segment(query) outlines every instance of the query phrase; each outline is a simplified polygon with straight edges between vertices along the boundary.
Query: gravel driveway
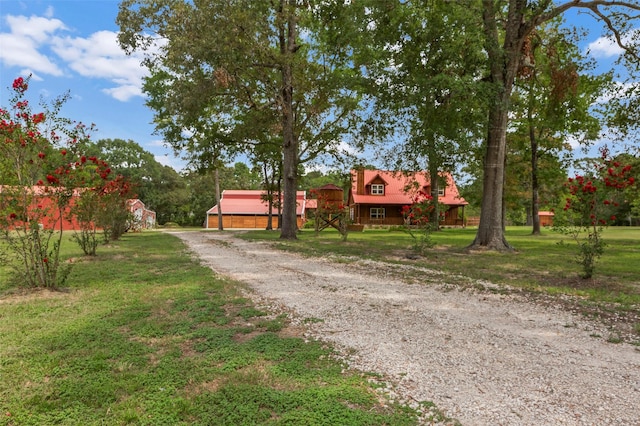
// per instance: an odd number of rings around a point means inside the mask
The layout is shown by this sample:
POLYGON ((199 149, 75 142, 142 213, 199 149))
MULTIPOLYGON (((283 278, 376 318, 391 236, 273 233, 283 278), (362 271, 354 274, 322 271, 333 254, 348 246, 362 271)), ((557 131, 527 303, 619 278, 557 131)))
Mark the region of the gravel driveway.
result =
POLYGON ((232 232, 175 232, 202 261, 218 273, 246 283, 256 303, 295 313, 299 321, 309 319, 309 335, 340 347, 352 368, 383 374, 395 384, 394 390, 403 401, 433 401, 442 412, 466 425, 640 425, 640 350, 632 345, 607 343, 597 324, 552 307, 527 303, 521 296, 460 289, 454 285, 457 278, 428 270, 422 271, 426 285, 402 282, 401 276, 381 263, 361 260, 355 264, 340 264, 320 259, 310 259, 272 249, 265 243, 248 242, 235 238, 232 232))

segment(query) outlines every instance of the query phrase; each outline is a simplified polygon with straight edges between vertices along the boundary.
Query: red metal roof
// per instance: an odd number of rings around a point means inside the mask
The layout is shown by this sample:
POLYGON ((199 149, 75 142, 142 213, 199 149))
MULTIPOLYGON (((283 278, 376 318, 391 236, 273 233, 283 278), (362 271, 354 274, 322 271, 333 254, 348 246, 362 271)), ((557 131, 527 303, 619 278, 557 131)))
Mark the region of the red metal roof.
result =
POLYGON ((343 189, 334 184, 328 183, 330 184, 327 184, 318 188, 315 188, 310 191, 332 190, 343 191, 343 189))
MULTIPOLYGON (((350 192, 352 199, 355 204, 383 204, 406 205, 412 204, 415 195, 417 191, 429 185, 430 179, 427 172, 417 172, 409 174, 404 174, 400 172, 373 170, 367 170, 363 170, 364 182, 365 187, 373 182, 378 178, 384 181, 385 186, 384 195, 378 195, 358 194, 358 170, 351 170, 351 187, 350 192)), ((444 196, 439 196, 439 202, 451 206, 469 205, 460 195, 456 185, 450 173, 442 173, 441 176, 445 179, 446 183, 445 192, 444 196)))
MULTIPOLYGON (((268 206, 267 202, 263 201, 261 196, 267 192, 260 190, 224 190, 221 197, 220 203, 223 214, 249 214, 268 215, 268 206)), ((296 214, 301 216, 304 212, 306 195, 305 191, 297 191, 297 208, 296 214)), ((216 205, 208 210, 207 214, 218 214, 218 206, 216 205)), ((272 213, 277 213, 276 208, 272 213)))

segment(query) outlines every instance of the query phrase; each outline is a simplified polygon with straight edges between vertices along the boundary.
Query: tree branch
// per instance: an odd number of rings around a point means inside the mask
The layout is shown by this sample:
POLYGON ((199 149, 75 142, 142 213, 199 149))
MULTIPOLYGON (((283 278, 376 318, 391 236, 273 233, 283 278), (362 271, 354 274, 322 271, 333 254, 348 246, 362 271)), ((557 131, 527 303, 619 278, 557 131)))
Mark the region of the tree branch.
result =
MULTIPOLYGON (((635 59, 640 61, 640 57, 633 47, 626 44, 623 40, 622 34, 612 21, 609 16, 600 9, 603 8, 610 9, 615 7, 624 8, 640 12, 640 4, 628 1, 616 0, 593 0, 589 1, 577 0, 571 0, 554 8, 548 12, 541 14, 534 18, 528 23, 528 27, 534 28, 540 24, 551 20, 572 8, 587 9, 591 11, 598 19, 604 22, 607 27, 613 34, 617 44, 635 59)), ((629 15, 624 15, 630 19, 637 19, 640 15, 633 18, 629 15)))

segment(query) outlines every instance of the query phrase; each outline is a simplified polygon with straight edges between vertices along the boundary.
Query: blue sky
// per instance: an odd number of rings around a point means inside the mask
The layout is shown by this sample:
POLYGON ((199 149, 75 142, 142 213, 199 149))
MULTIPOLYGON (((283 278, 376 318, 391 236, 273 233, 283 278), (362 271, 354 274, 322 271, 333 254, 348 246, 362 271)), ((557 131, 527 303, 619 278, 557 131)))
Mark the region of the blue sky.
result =
POLYGON ((66 103, 61 115, 85 123, 95 123, 98 130, 91 139, 117 138, 134 141, 153 154, 160 163, 180 169, 184 163, 174 156, 171 149, 165 148, 161 138, 153 133, 153 113, 145 106, 141 86, 146 70, 139 65, 140 57, 127 57, 117 44, 117 26, 115 22, 119 2, 115 0, 0 0, 0 105, 7 106, 8 88, 15 77, 32 74, 29 91, 33 103, 41 96, 50 100, 70 90, 71 99, 66 103))
MULTIPOLYGON (((173 155, 171 149, 165 147, 160 137, 153 134, 152 112, 145 106, 140 84, 147 71, 139 65, 140 56, 126 56, 117 43, 117 26, 115 22, 119 1, 115 0, 0 0, 0 105, 7 106, 8 88, 15 77, 33 75, 29 91, 36 101, 41 96, 49 100, 70 90, 71 98, 62 111, 63 116, 86 123, 95 123, 98 130, 91 138, 95 139, 116 138, 134 141, 153 154, 160 163, 179 169, 185 164, 173 155)), ((590 47, 591 53, 599 62, 605 71, 620 52, 615 44, 601 40, 601 26, 588 16, 573 13, 569 18, 592 29, 582 48, 590 47)))

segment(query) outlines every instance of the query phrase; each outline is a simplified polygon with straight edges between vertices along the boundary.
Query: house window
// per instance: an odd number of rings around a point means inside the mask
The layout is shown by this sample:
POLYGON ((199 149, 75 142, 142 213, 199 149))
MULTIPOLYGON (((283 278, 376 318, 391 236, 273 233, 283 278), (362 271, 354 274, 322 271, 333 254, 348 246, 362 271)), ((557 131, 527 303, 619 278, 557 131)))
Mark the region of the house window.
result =
POLYGON ((370 218, 373 219, 385 219, 385 208, 371 208, 370 211, 370 218))
POLYGON ((384 185, 382 184, 372 184, 371 187, 371 194, 374 195, 384 195, 384 185))
POLYGON ((438 196, 444 196, 445 194, 445 189, 443 188, 439 188, 438 191, 438 196))

